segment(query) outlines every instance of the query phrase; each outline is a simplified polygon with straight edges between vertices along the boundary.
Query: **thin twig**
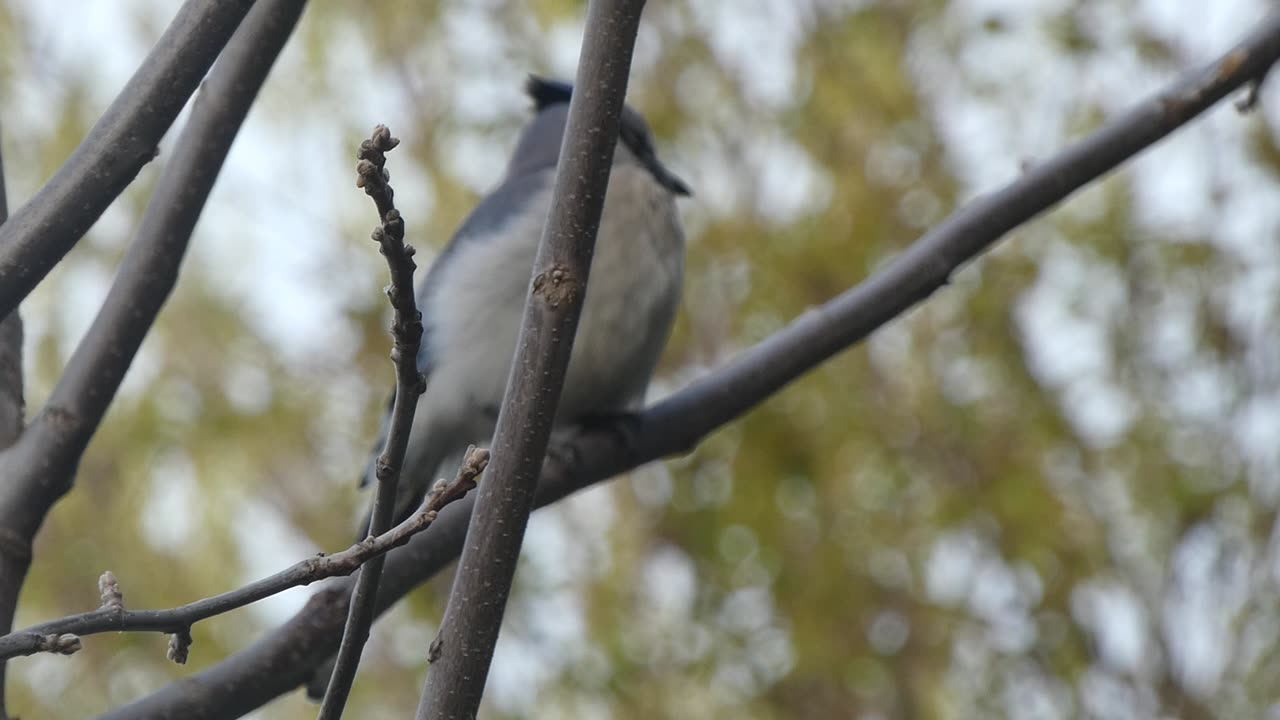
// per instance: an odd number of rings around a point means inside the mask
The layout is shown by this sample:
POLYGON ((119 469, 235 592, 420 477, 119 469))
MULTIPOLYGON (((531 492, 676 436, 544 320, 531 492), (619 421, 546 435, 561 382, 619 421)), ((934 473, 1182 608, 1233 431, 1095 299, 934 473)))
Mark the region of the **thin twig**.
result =
POLYGON ((39 624, 0 638, 0 659, 42 652, 74 653, 79 647, 78 637, 108 632, 158 632, 175 634, 179 640, 170 646, 171 658, 180 663, 185 662, 191 627, 197 622, 232 611, 295 587, 304 586, 326 578, 349 575, 369 561, 405 544, 415 535, 429 527, 444 507, 464 497, 472 489, 488 461, 488 452, 472 448, 454 480, 449 483, 439 482, 421 507, 410 518, 375 538, 368 538, 339 553, 318 556, 301 561, 278 573, 240 588, 174 608, 162 610, 127 610, 118 583, 110 571, 104 573, 99 582, 104 603, 99 609, 39 624))
MULTIPOLYGON (((416 267, 413 247, 404 243, 404 223, 393 201, 394 196, 385 167, 385 154, 399 143, 385 126, 378 125, 368 140, 362 142, 358 153, 357 182, 374 201, 383 223, 372 234, 389 266, 391 282, 386 291, 394 312, 391 330, 393 345, 391 356, 396 372, 396 388, 386 444, 376 463, 377 488, 369 524, 369 535, 377 535, 391 524, 396 502, 398 482, 412 427, 418 399, 426 385, 416 365, 423 328, 414 295, 413 274, 416 267)), ((375 602, 384 559, 379 557, 363 567, 357 580, 336 662, 318 716, 322 720, 337 720, 342 715, 375 614, 375 602)))
MULTIPOLYGON (((625 435, 602 427, 574 438, 564 456, 576 461, 572 467, 547 463, 535 502, 539 507, 639 465, 689 449, 712 431, 742 415, 817 364, 852 345, 897 316, 941 284, 959 266, 975 257, 1014 227, 1032 219, 1180 127, 1230 93, 1245 85, 1280 58, 1280 12, 1271 14, 1233 50, 1207 66, 1187 73, 1168 87, 1045 162, 1029 169, 1001 190, 957 211, 881 271, 820 307, 805 314, 726 365, 645 412, 625 435)), ((338 642, 346 590, 337 586, 319 593, 291 620, 253 645, 209 668, 105 716, 102 720, 148 717, 182 717, 191 720, 231 720, 295 688, 307 669, 325 662, 338 642)), ((389 556, 377 604, 383 609, 454 561, 462 547, 473 502, 468 498, 443 513, 431 529, 389 556)))

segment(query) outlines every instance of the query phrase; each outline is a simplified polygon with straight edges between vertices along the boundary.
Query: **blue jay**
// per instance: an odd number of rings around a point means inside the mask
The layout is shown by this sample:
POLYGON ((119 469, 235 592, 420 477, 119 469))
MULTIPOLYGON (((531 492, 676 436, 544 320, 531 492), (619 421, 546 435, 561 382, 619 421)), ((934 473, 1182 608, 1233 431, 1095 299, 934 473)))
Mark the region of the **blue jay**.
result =
MULTIPOLYGON (((555 171, 566 124, 571 85, 530 76, 526 87, 536 114, 523 130, 501 183, 480 201, 432 264, 418 290, 417 302, 423 315, 424 335, 416 363, 428 382, 418 404, 399 485, 395 516, 405 518, 438 476, 452 476, 468 444, 485 445, 491 439, 512 362, 537 248, 551 205, 555 171)), ((624 107, 583 309, 555 420, 557 428, 590 418, 637 411, 670 332, 681 293, 685 239, 674 200, 690 194, 689 188, 657 160, 649 126, 634 109, 624 107)), ((364 486, 375 481, 372 461, 360 483, 364 486)), ((376 451, 384 444, 389 420, 385 417, 376 451)))

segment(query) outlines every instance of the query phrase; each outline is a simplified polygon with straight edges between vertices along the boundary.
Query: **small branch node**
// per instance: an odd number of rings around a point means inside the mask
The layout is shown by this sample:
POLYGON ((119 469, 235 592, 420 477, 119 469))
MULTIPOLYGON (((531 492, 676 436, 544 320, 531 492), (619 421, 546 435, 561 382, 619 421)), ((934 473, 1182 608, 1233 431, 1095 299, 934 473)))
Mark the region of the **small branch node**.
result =
POLYGON ((380 124, 375 127, 371 138, 374 148, 381 152, 386 152, 395 148, 401 141, 397 138, 392 137, 390 130, 387 126, 380 124))
POLYGON ((102 573, 98 581, 98 587, 101 598, 101 609, 124 610, 123 594, 118 581, 112 572, 108 570, 102 573))
POLYGON ((54 634, 44 635, 38 645, 38 651, 54 653, 64 655, 71 655, 81 650, 83 646, 80 637, 74 634, 54 634))
POLYGON ((365 188, 370 178, 376 175, 378 168, 372 161, 366 159, 360 159, 357 164, 357 177, 356 186, 359 188, 365 188))
MULTIPOLYGON (((1238 112, 1242 114, 1256 110, 1261 100, 1261 91, 1274 65, 1269 65, 1254 78, 1248 82, 1246 94, 1234 104, 1238 112)), ((1232 53, 1227 59, 1234 57, 1239 53, 1232 53)), ((1222 64, 1229 64, 1225 59, 1222 64)))
POLYGON ((190 647, 193 641, 188 627, 174 633, 170 637, 168 648, 166 655, 169 660, 177 664, 186 664, 189 654, 190 647))
POLYGON ((445 490, 449 483, 441 477, 434 484, 431 489, 431 495, 437 495, 445 490))
POLYGON ((543 297, 551 309, 557 309, 561 303, 574 302, 583 288, 583 283, 568 267, 557 264, 534 277, 532 285, 534 297, 543 297))
POLYGON ((394 472, 395 469, 388 459, 385 455, 379 455, 375 462, 375 477, 380 482, 386 481, 394 472))

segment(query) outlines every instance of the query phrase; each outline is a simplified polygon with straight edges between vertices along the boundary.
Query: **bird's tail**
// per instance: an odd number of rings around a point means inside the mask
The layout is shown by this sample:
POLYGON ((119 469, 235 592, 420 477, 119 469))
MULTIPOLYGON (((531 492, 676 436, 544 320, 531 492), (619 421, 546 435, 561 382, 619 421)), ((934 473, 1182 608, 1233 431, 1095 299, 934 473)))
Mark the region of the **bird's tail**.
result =
MULTIPOLYGON (((397 495, 392 523, 392 527, 406 519, 419 508, 424 499, 427 490, 434 481, 435 476, 442 470, 456 471, 461 455, 455 463, 452 458, 440 458, 443 453, 429 451, 419 454, 412 452, 417 444, 411 443, 409 452, 406 456, 397 488, 397 495)), ((335 658, 331 656, 314 670, 306 685, 307 699, 317 702, 323 699, 332 674, 335 658)), ((368 508, 361 518, 355 540, 359 542, 368 536, 372 515, 372 496, 368 508)), ((360 482, 360 487, 371 486, 376 493, 378 485, 375 472, 376 460, 375 455, 360 482)))
MULTIPOLYGON (((422 503, 426 493, 441 473, 452 476, 461 461, 461 455, 443 450, 442 434, 424 433, 429 437, 415 438, 411 441, 403 463, 397 489, 391 527, 407 519, 422 503)), ((361 485, 371 485, 375 494, 378 488, 376 457, 371 460, 361 485)), ((368 510, 364 514, 358 527, 357 542, 368 536, 373 504, 371 496, 368 510)))

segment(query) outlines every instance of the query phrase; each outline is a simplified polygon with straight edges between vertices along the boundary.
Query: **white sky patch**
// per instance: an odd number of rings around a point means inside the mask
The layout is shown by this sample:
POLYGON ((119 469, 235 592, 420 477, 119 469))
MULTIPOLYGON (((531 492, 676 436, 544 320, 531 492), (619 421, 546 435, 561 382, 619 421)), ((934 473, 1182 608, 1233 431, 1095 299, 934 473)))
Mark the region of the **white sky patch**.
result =
POLYGON ((561 21, 553 25, 548 36, 550 43, 546 53, 550 63, 549 70, 559 78, 568 79, 576 77, 577 65, 585 24, 583 19, 561 21))
POLYGON ((1251 478, 1251 489, 1264 503, 1273 504, 1280 500, 1280 443, 1276 443, 1280 435, 1280 392, 1273 392, 1252 397, 1246 400, 1235 414, 1232 424, 1232 433, 1252 467, 1251 478))
MULTIPOLYGON (((293 563, 313 555, 318 551, 315 545, 269 505, 252 499, 245 499, 238 504, 232 528, 238 548, 243 582, 252 582, 281 571, 293 563)), ((309 587, 291 589, 251 605, 251 612, 266 625, 277 625, 284 622, 301 609, 313 591, 309 587)))
POLYGON ((736 634, 750 635, 760 631, 768 626, 773 617, 773 606, 772 597, 768 589, 763 587, 748 587, 732 591, 725 597, 719 613, 718 621, 721 626, 736 634))
POLYGON ((67 360, 93 322, 112 283, 113 278, 111 270, 95 263, 76 263, 60 268, 64 279, 61 301, 50 306, 58 315, 58 326, 61 330, 59 343, 66 351, 62 359, 67 360))
POLYGON ((531 700, 537 696, 537 691, 551 679, 552 674, 545 657, 538 645, 513 633, 505 632, 499 635, 486 687, 485 699, 501 712, 514 713, 527 709, 531 700))
MULTIPOLYGON (((451 56, 461 65, 484 65, 505 54, 508 47, 503 26, 494 21, 484 3, 457 5, 449 8, 443 15, 442 20, 444 33, 451 56)), ((492 104, 482 96, 491 89, 478 90, 479 95, 468 101, 468 93, 477 91, 459 85, 461 106, 466 109, 469 105, 481 108, 492 104)))
POLYGON ((525 543, 522 549, 522 566, 537 579, 537 583, 549 586, 562 585, 575 576, 584 563, 581 544, 591 542, 593 538, 579 537, 571 532, 565 521, 554 513, 540 513, 533 516, 525 533, 525 543))
POLYGON ((1152 658, 1148 635, 1149 617, 1140 597, 1126 586, 1115 582, 1099 581, 1078 586, 1072 593, 1073 613, 1078 624, 1091 632, 1101 660, 1110 670, 1132 674, 1141 674, 1148 669, 1152 658))
MULTIPOLYGON (((59 697, 67 690, 75 670, 64 657, 50 653, 38 653, 24 659, 13 674, 24 679, 31 691, 45 703, 55 706, 60 706, 59 697)), ((24 709, 24 714, 30 711, 24 709)))
POLYGON ((695 20, 709 38, 713 50, 720 64, 735 71, 749 100, 774 109, 790 106, 795 100, 797 77, 795 53, 807 30, 808 23, 805 15, 812 14, 808 3, 795 0, 757 0, 752 7, 752 12, 744 12, 738 0, 709 0, 690 4, 695 20))
POLYGON ((485 131, 459 130, 444 137, 444 159, 449 172, 460 180, 464 185, 477 194, 486 192, 496 186, 504 172, 514 146, 515 138, 505 136, 497 137, 485 131))
POLYGON ((1063 408, 1078 433, 1093 446, 1104 447, 1118 441, 1138 417, 1139 407, 1126 389, 1112 378, 1114 348, 1109 335, 1114 318, 1125 310, 1126 300, 1124 280, 1111 264, 1095 260, 1066 242, 1054 241, 1042 259, 1035 284, 1024 293, 1015 307, 1015 317, 1021 333, 1027 366, 1042 384, 1061 391, 1060 398, 1063 408))
POLYGON ((804 216, 825 209, 831 199, 831 184, 826 172, 820 168, 799 144, 779 134, 761 138, 747 147, 748 162, 757 168, 759 185, 756 194, 756 208, 764 218, 782 224, 794 223, 804 216))
POLYGON ((110 82, 89 84, 95 104, 105 107, 114 99, 150 49, 153 41, 139 36, 134 18, 148 14, 160 17, 171 12, 173 8, 163 9, 159 0, 127 0, 108 3, 86 3, 76 7, 73 23, 69 21, 66 5, 29 0, 19 3, 22 16, 29 16, 36 31, 29 41, 36 48, 44 63, 53 62, 49 72, 56 74, 59 68, 92 68, 110 82), (108 46, 111 52, 102 52, 108 46))
POLYGON ((1024 293, 1015 310, 1019 328, 1027 337, 1025 344, 1028 365, 1040 381, 1051 387, 1062 385, 1082 375, 1099 375, 1110 367, 1110 345, 1106 335, 1106 327, 1100 324, 1101 317, 1081 312, 1085 308, 1073 307, 1073 302, 1094 292, 1103 278, 1091 271, 1108 272, 1105 268, 1090 265, 1071 245, 1056 242, 1042 260, 1035 284, 1024 293))
POLYGON ((157 456, 150 466, 150 489, 139 517, 145 538, 154 550, 182 556, 188 550, 194 527, 202 523, 203 505, 197 479, 197 469, 186 452, 172 451, 157 456))
POLYGON ((980 558, 981 542, 976 535, 968 531, 958 530, 943 534, 934 542, 925 564, 925 587, 929 597, 935 602, 947 605, 958 604, 968 597, 980 558))
POLYGON ((1140 415, 1140 408, 1130 394, 1121 386, 1104 380, 1095 378, 1078 380, 1071 383, 1061 398, 1063 408, 1081 438, 1091 447, 1100 448, 1109 447, 1120 441, 1140 415))
POLYGON ((1203 236, 1211 230, 1208 223, 1215 214, 1211 203, 1214 172, 1204 172, 1214 166, 1212 154, 1223 150, 1207 145, 1213 138, 1204 127, 1194 126, 1162 144, 1160 152, 1147 153, 1135 160, 1131 170, 1137 177, 1132 190, 1135 211, 1143 222, 1155 233, 1184 237, 1203 236))
POLYGON ((1128 11, 1140 18, 1146 28, 1169 41, 1174 42, 1187 53, 1199 56, 1211 56, 1236 42, 1244 28, 1258 20, 1261 10, 1267 4, 1258 0, 1216 0, 1212 3, 1205 3, 1198 0, 1138 0, 1136 7, 1128 11), (1188 22, 1188 18, 1194 18, 1194 22, 1188 22))
POLYGON ((1164 598, 1161 618, 1164 641, 1169 651, 1173 673, 1188 690, 1203 698, 1215 690, 1234 652, 1236 634, 1233 630, 1235 617, 1249 597, 1248 562, 1240 553, 1244 546, 1227 544, 1222 534, 1212 525, 1204 524, 1197 527, 1186 534, 1175 551, 1172 562, 1170 587, 1164 598))
POLYGON ((271 406, 273 394, 270 376, 267 368, 255 364, 235 363, 227 368, 223 381, 223 390, 232 406, 240 413, 254 415, 264 412, 271 406))
POLYGON ((645 561, 637 585, 642 602, 657 618, 667 621, 682 621, 692 611, 697 589, 696 573, 692 562, 686 553, 673 546, 662 546, 651 552, 645 561))

